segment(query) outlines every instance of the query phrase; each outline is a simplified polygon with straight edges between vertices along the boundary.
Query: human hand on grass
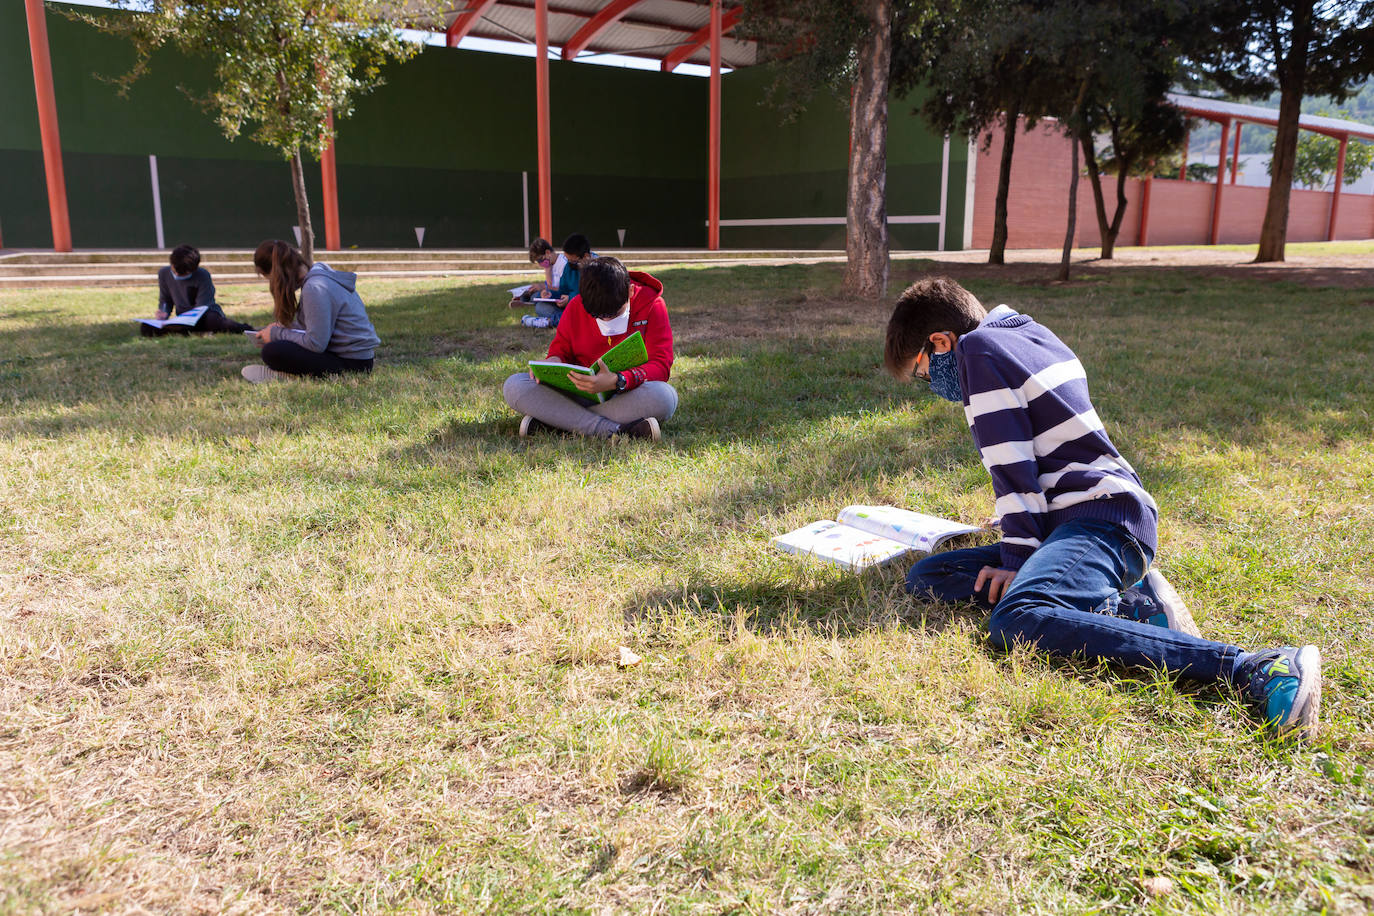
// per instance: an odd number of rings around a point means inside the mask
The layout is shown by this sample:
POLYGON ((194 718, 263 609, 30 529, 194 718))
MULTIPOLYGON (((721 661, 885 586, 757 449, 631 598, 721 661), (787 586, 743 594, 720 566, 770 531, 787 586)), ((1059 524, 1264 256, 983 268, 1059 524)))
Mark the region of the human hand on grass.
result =
POLYGON ((611 391, 616 388, 616 374, 610 371, 602 360, 598 359, 592 366, 598 371, 591 375, 571 372, 568 374, 569 378, 576 387, 585 394, 595 394, 611 391))
POLYGON ((1016 571, 988 566, 984 566, 980 571, 975 582, 975 592, 980 591, 986 583, 988 587, 988 602, 994 605, 1001 599, 1016 576, 1016 571))

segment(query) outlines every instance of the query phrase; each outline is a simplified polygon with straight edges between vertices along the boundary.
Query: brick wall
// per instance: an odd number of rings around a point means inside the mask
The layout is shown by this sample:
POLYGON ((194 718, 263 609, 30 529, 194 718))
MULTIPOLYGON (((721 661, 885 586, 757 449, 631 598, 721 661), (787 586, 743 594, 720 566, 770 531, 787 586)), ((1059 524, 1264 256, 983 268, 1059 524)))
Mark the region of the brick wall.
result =
MULTIPOLYGON (((1008 248, 1059 248, 1066 228, 1071 145, 1051 119, 1031 131, 1017 134, 1008 203, 1008 248)), ((1152 180, 1147 237, 1149 245, 1208 244, 1216 182, 1186 182, 1170 179, 1152 180)), ((1227 184, 1223 189, 1219 235, 1220 243, 1247 244, 1258 242, 1269 188, 1227 184)), ((976 171, 972 248, 990 247, 1003 133, 1000 128, 993 131, 986 150, 980 140, 976 171)), ((1328 192, 1293 189, 1290 201, 1288 241, 1325 240, 1332 195, 1328 192)), ((1341 197, 1336 239, 1362 239, 1374 237, 1374 196, 1344 192, 1341 197)), ((1100 244, 1091 186, 1084 174, 1079 181, 1075 246, 1090 247, 1100 244)), ((1117 245, 1138 245, 1143 181, 1128 178, 1126 193, 1128 203, 1117 245)), ((1103 177, 1103 191, 1109 220, 1115 207, 1115 179, 1103 177)))

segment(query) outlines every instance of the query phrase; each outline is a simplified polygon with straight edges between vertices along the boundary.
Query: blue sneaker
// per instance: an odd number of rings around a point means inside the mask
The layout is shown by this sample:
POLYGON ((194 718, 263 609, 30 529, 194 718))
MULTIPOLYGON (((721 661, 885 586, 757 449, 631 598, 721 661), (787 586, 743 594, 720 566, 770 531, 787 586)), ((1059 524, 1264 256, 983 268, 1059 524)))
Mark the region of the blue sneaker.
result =
POLYGON ((1173 587, 1158 570, 1151 569, 1141 581, 1123 592, 1114 612, 1116 616, 1182 632, 1195 637, 1200 637, 1201 633, 1184 602, 1173 587))
POLYGON ((547 328, 555 326, 549 317, 530 315, 526 315, 522 317, 521 323, 524 327, 533 328, 547 328))
POLYGON ((1321 662, 1319 649, 1311 644, 1300 648, 1286 647, 1258 651, 1243 662, 1237 684, 1250 701, 1260 710, 1265 723, 1275 728, 1281 736, 1294 733, 1311 740, 1316 737, 1321 691, 1321 662))

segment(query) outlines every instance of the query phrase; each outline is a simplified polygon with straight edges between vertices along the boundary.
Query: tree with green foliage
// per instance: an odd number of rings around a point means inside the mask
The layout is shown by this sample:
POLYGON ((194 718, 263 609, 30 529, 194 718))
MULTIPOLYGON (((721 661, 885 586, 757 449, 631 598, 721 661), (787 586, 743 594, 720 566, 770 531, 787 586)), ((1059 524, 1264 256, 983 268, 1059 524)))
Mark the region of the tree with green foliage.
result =
POLYGON ((902 65, 902 59, 894 57, 894 36, 918 27, 920 22, 937 14, 932 0, 745 0, 737 35, 758 41, 774 73, 767 99, 787 120, 805 108, 818 90, 850 96, 850 152, 847 198, 847 265, 843 286, 847 294, 874 299, 885 294, 889 273, 889 243, 886 208, 886 150, 888 97, 894 68, 902 65))
POLYGON ((1339 103, 1374 71, 1374 0, 1226 0, 1226 15, 1216 17, 1208 27, 1208 44, 1195 58, 1206 74, 1228 91, 1252 98, 1279 91, 1279 111, 1274 150, 1272 176, 1256 262, 1283 261, 1291 193, 1297 160, 1301 106, 1305 96, 1325 96, 1339 103))
MULTIPOLYGON (((1304 130, 1299 136, 1293 170, 1293 182, 1311 190, 1323 188, 1335 175, 1338 162, 1340 142, 1335 137, 1304 130)), ((1374 146, 1352 139, 1348 144, 1343 172, 1343 184, 1352 185, 1365 174, 1374 162, 1374 146)), ((1275 160, 1272 156, 1265 168, 1273 179, 1275 160)), ((1319 111, 1318 116, 1336 117, 1327 111, 1319 111)))
POLYGON ((898 33, 899 88, 907 89, 923 83, 929 92, 919 111, 936 132, 979 137, 999 122, 1004 126, 994 210, 993 236, 988 259, 991 264, 1004 264, 1008 232, 1008 203, 1012 164, 1017 134, 1023 121, 1028 130, 1049 114, 1055 100, 1067 92, 1061 83, 1042 78, 1040 3, 999 0, 956 0, 940 15, 931 17, 898 33))
POLYGON ((250 128, 252 140, 276 151, 289 161, 304 255, 311 259, 314 243, 302 159, 303 153, 318 157, 334 140, 327 121, 331 112, 340 119, 352 113, 355 99, 380 85, 383 65, 415 56, 423 47, 401 35, 404 23, 424 20, 432 11, 424 0, 399 5, 385 0, 114 0, 122 14, 74 14, 80 19, 133 42, 137 56, 134 66, 118 80, 126 91, 149 67, 153 53, 168 44, 191 56, 204 56, 212 60, 214 83, 203 95, 187 93, 213 115, 226 137, 233 139, 250 128))
POLYGON ((1068 3, 1074 19, 1071 56, 1080 58, 1079 68, 1089 75, 1080 115, 1069 123, 1083 152, 1086 170, 1093 193, 1103 259, 1111 259, 1127 208, 1126 181, 1141 166, 1178 149, 1187 138, 1187 119, 1166 97, 1180 68, 1179 60, 1196 34, 1197 5, 1185 9, 1173 0, 1142 0, 1128 5, 1100 4, 1085 9, 1068 3), (1108 216, 1101 178, 1103 170, 1115 172, 1115 198, 1112 216, 1108 216), (1097 151, 1097 136, 1105 136, 1109 144, 1102 154, 1097 151))

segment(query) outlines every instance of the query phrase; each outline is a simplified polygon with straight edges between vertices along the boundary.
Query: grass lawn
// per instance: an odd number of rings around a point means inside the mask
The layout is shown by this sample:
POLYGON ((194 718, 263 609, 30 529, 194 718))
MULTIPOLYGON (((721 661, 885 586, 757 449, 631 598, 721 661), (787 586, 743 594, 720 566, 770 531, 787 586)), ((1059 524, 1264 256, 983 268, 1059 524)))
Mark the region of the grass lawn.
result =
MULTIPOLYGON (((0 292, 0 913, 93 912, 1022 912, 1365 913, 1374 905, 1374 639, 1368 617, 1374 593, 1374 292, 1121 268, 1059 286, 1027 281, 1024 268, 951 267, 985 302, 1007 301, 1054 328, 1086 363, 1098 411, 1163 508, 1160 563, 1209 636, 1250 646, 1314 641, 1326 655, 1324 733, 1315 746, 1271 742, 1229 694, 1129 672, 990 650, 976 610, 910 603, 896 567, 858 578, 773 551, 767 538, 857 502, 894 503, 976 522, 992 511, 992 493, 959 409, 885 378, 878 365, 888 306, 837 300, 838 266, 664 268, 682 402, 662 444, 519 438, 499 384, 547 343, 503 307, 505 281, 365 282, 362 290, 386 347, 369 379, 247 386, 237 372, 257 351, 240 337, 140 340, 128 318, 152 310, 151 289, 0 292), (635 669, 615 665, 622 644, 644 657, 635 669)), ((230 315, 265 321, 265 290, 228 289, 230 315)), ((931 265, 898 261, 894 289, 931 265)))

